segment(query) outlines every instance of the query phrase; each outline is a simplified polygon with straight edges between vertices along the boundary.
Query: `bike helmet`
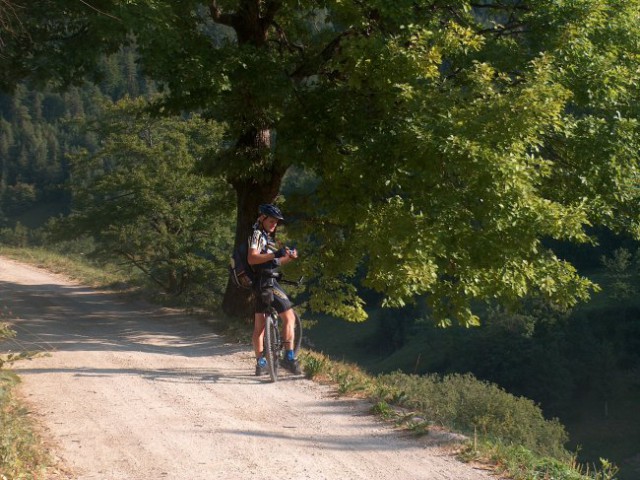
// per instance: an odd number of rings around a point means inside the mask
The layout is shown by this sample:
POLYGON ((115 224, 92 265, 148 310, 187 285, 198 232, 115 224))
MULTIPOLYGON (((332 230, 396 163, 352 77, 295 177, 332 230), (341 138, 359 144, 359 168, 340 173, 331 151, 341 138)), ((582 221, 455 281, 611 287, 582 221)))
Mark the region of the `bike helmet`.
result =
POLYGON ((281 221, 285 219, 284 218, 279 208, 272 204, 263 204, 259 206, 259 213, 263 215, 269 216, 277 219, 281 221))

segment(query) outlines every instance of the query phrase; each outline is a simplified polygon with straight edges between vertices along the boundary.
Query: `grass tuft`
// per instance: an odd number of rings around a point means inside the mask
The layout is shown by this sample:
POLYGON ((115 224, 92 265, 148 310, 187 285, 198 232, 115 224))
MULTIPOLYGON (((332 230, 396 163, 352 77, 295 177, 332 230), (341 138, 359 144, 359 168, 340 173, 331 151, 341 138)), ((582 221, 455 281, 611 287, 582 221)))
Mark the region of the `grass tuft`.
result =
POLYGON ((5 370, 0 370, 0 479, 16 479, 33 480, 45 478, 45 473, 49 467, 51 461, 40 444, 25 410, 15 398, 13 394, 13 389, 19 380, 15 374, 5 370))

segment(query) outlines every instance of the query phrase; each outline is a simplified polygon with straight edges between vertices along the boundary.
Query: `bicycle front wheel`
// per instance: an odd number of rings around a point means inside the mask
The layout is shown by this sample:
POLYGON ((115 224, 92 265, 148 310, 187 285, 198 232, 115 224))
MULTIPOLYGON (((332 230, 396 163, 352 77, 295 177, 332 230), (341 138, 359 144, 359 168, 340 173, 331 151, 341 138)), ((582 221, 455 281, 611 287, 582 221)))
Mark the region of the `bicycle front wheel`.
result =
POLYGON ((267 362, 268 371, 272 381, 276 382, 278 377, 279 351, 279 334, 277 322, 277 316, 275 319, 273 313, 266 316, 264 339, 264 352, 267 362))

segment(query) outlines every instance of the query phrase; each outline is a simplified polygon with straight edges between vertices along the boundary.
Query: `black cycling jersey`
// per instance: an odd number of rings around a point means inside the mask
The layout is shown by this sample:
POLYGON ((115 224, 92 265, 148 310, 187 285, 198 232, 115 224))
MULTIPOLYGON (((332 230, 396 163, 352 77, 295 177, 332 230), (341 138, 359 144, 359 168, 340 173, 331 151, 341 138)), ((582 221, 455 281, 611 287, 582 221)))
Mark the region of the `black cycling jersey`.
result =
MULTIPOLYGON (((274 241, 268 233, 262 229, 258 222, 253 227, 253 231, 249 239, 249 249, 259 250, 257 251, 262 254, 269 253, 275 253, 278 249, 274 241)), ((274 259, 264 263, 256 265, 253 265, 253 269, 258 273, 263 270, 275 271, 279 267, 280 263, 279 259, 274 259)))
MULTIPOLYGON (((275 278, 271 274, 275 272, 280 266, 280 259, 274 259, 261 264, 253 265, 253 268, 257 274, 258 278, 254 283, 255 313, 265 313, 268 307, 262 300, 260 295, 260 291, 265 288, 272 288, 274 293, 272 304, 279 314, 289 309, 293 306, 290 300, 275 278)), ((253 231, 249 239, 249 248, 258 250, 260 254, 269 253, 275 253, 278 249, 274 240, 268 233, 262 229, 258 221, 253 227, 253 231)))

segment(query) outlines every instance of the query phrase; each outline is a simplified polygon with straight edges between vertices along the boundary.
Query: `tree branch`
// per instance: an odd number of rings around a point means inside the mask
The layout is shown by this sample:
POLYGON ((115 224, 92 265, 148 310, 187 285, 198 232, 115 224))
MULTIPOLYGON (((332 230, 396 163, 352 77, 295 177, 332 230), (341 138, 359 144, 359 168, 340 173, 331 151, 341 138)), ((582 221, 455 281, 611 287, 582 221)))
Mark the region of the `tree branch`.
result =
POLYGON ((498 10, 515 10, 530 11, 530 7, 526 5, 520 4, 521 5, 514 4, 510 5, 496 4, 485 4, 471 3, 470 6, 474 8, 478 8, 498 10))
POLYGON ((79 0, 80 2, 88 7, 93 10, 102 15, 104 15, 114 19, 122 23, 121 19, 111 14, 101 10, 85 1, 86 0, 79 0))
POLYGON ((274 20, 271 22, 275 29, 278 36, 278 40, 273 40, 280 48, 280 52, 284 46, 285 48, 291 52, 298 51, 296 52, 304 53, 305 47, 301 45, 294 44, 290 42, 283 28, 279 24, 279 23, 274 20))
POLYGON ((16 34, 16 29, 22 30, 22 25, 18 13, 16 9, 25 7, 14 5, 11 0, 0 0, 0 47, 3 47, 5 44, 2 37, 3 32, 10 36, 16 34), (14 28, 16 23, 18 28, 14 28))
POLYGON ((298 79, 318 73, 318 67, 332 59, 340 50, 341 43, 346 37, 354 35, 355 31, 351 29, 342 32, 330 42, 325 47, 314 59, 301 65, 293 72, 289 75, 291 78, 298 79))
POLYGON ((237 14, 223 13, 221 9, 218 5, 217 0, 211 0, 210 7, 209 7, 212 19, 217 23, 221 24, 235 28, 237 14))

